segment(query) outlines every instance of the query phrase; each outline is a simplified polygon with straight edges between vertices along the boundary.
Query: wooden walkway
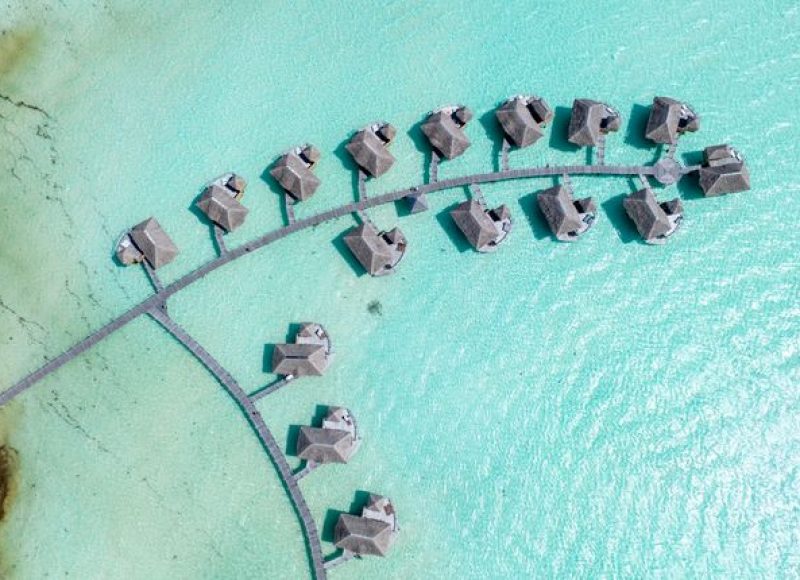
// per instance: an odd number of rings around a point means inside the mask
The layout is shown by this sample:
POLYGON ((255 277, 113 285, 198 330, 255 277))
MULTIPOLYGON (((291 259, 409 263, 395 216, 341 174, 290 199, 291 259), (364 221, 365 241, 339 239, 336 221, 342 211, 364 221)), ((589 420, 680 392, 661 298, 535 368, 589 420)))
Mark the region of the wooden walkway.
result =
POLYGON ((255 402, 287 385, 295 380, 294 378, 290 379, 285 377, 286 378, 280 379, 248 396, 251 401, 255 402))
POLYGON ((228 250, 223 236, 224 232, 220 226, 216 224, 212 224, 213 231, 214 235, 214 239, 217 247, 218 255, 224 255, 228 250))
POLYGON ((296 218, 294 208, 294 198, 290 194, 286 193, 284 195, 285 209, 288 223, 291 225, 296 221, 296 218))
POLYGON ((150 264, 146 260, 142 260, 142 264, 151 284, 156 292, 160 292, 163 291, 163 285, 160 280, 157 274, 150 264))
POLYGON ((429 181, 434 183, 438 181, 438 170, 440 158, 438 154, 435 150, 431 150, 431 158, 429 166, 429 181))
POLYGON ((501 150, 501 160, 500 167, 502 171, 506 171, 510 168, 509 163, 509 154, 511 146, 507 138, 505 136, 502 141, 501 150))
POLYGON ((301 522, 301 526, 309 552, 314 576, 318 580, 324 580, 326 576, 325 564, 317 527, 295 477, 277 442, 264 421, 262 416, 251 400, 230 373, 219 364, 216 359, 182 328, 159 308, 155 308, 146 312, 162 326, 204 365, 225 389, 243 411, 265 450, 275 466, 301 522))
MULTIPOLYGON (((131 321, 154 307, 163 303, 173 295, 222 266, 296 232, 345 216, 399 200, 415 191, 424 194, 470 185, 567 174, 572 175, 598 175, 623 176, 654 175, 654 168, 649 166, 574 165, 570 166, 534 167, 504 170, 496 172, 482 173, 421 184, 416 186, 387 193, 344 205, 295 222, 267 233, 236 248, 228 251, 185 275, 118 317, 28 375, 0 394, 0 406, 4 405, 48 375, 131 321)), ((685 175, 700 166, 683 167, 680 174, 685 175)))

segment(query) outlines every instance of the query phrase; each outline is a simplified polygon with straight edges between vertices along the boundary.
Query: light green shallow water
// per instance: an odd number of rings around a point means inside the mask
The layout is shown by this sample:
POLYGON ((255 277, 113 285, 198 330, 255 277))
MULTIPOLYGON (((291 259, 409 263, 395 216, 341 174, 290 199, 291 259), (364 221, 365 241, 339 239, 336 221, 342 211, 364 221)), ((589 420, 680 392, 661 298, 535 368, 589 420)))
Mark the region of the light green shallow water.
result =
MULTIPOLYGON (((412 127, 436 105, 463 101, 482 117, 511 93, 536 91, 561 108, 580 95, 606 100, 637 120, 656 93, 691 101, 703 117, 701 132, 682 139, 682 154, 727 141, 745 153, 753 179, 751 192, 704 200, 688 182, 681 186, 686 212, 684 227, 665 247, 640 245, 621 214, 621 196, 632 190, 627 179, 574 177, 579 194, 595 196, 602 208, 596 227, 578 245, 557 244, 544 234, 527 195, 552 182, 535 180, 483 187, 489 204, 508 203, 516 222, 508 243, 492 256, 461 251, 442 226, 445 209, 465 197, 462 189, 436 193, 429 213, 399 218, 393 205, 370 212, 379 226, 401 225, 411 245, 398 273, 380 280, 358 275, 331 242, 354 222, 347 217, 292 236, 220 270, 171 299, 170 312, 250 390, 274 379, 262 368, 266 344, 283 341, 290 323, 311 319, 325 324, 338 347, 336 361, 324 378, 300 381, 258 403, 282 446, 295 425, 307 424, 320 404, 343 404, 354 410, 365 442, 350 465, 321 468, 301 483, 330 553, 329 525, 360 489, 390 495, 399 511, 402 533, 389 558, 350 562, 330 575, 337 578, 660 577, 787 577, 800 569, 800 328, 798 242, 790 205, 800 190, 796 115, 800 102, 800 7, 786 0, 759 6, 737 1, 714 7, 702 2, 599 2, 584 6, 497 1, 463 3, 229 3, 187 2, 165 9, 158 3, 17 3, 1 8, 0 93, 45 111, 1 101, 0 389, 147 296, 149 288, 140 270, 117 268, 109 258, 115 237, 126 227, 154 214, 183 251, 162 273, 171 282, 213 256, 207 228, 187 208, 205 180, 231 168, 250 177, 248 222, 228 240, 235 246, 281 224, 279 197, 258 176, 282 149, 309 140, 324 152, 318 170, 324 186, 296 211, 302 217, 352 200, 352 177, 341 160, 342 144, 352 130, 381 117, 398 126, 395 169, 369 186, 373 194, 421 182, 424 157, 412 127)), ((302 578, 310 574, 299 526, 276 475, 238 410, 204 369, 150 320, 140 319, 47 379, 2 412, 0 432, 19 453, 18 491, 0 531, 0 576, 12 578, 302 578)), ((468 128, 474 144, 463 157, 441 166, 440 178, 492 169, 492 123, 477 118, 468 128)), ((635 124, 609 139, 607 163, 650 162, 657 152, 641 141, 635 124)), ((559 150, 546 141, 512 156, 513 166, 583 162, 585 153, 559 150)))

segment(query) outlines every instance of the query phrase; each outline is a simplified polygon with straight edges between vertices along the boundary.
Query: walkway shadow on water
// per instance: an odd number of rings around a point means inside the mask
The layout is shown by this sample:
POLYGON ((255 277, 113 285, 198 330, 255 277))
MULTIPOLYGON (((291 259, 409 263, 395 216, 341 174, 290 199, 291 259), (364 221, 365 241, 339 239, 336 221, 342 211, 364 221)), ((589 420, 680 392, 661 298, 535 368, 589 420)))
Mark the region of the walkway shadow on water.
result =
MULTIPOLYGON (((549 239, 553 240, 557 239, 553 235, 547 222, 539 207, 537 196, 539 192, 549 186, 544 186, 532 193, 519 197, 518 202, 520 207, 527 220, 529 226, 533 233, 535 239, 540 240, 549 239)), ((553 178, 553 185, 557 185, 560 180, 553 178)))
POLYGON ((465 253, 473 248, 466 239, 464 235, 456 225, 450 213, 456 206, 464 202, 460 201, 452 204, 443 210, 436 214, 436 218, 440 226, 445 232, 459 253, 465 253))
POLYGON ((557 151, 568 152, 574 152, 579 151, 580 147, 568 141, 568 130, 571 114, 571 107, 557 106, 554 111, 554 116, 551 124, 549 146, 557 151))
POLYGON ((416 150, 421 154, 422 162, 421 172, 422 176, 422 180, 426 183, 430 181, 430 171, 432 156, 432 149, 428 140, 422 131, 421 127, 427 119, 427 113, 424 117, 409 128, 407 135, 413 144, 416 150))
MULTIPOLYGON (((628 193, 621 193, 606 200, 601 205, 610 223, 615 229, 619 238, 622 243, 627 244, 640 239, 638 232, 624 209, 623 201, 627 197, 628 193)), ((631 179, 632 185, 632 190, 638 189, 631 179)))
MULTIPOLYGON (((697 172, 692 173, 684 176, 677 182, 677 189, 681 197, 686 200, 699 199, 705 197, 699 185, 697 172)), ((703 163, 703 155, 702 151, 691 151, 681 155, 684 164, 688 166, 697 165, 703 163)))
MULTIPOLYGON (((492 142, 492 167, 495 172, 502 171, 501 162, 502 146, 505 135, 497 120, 494 109, 502 103, 498 102, 492 110, 486 112, 479 118, 479 122, 483 128, 487 138, 492 142)), ((511 147, 509 154, 514 150, 511 147)))
POLYGON ((349 249, 344 240, 350 228, 348 229, 342 232, 332 240, 332 244, 336 250, 348 265, 354 274, 358 277, 368 274, 349 249))

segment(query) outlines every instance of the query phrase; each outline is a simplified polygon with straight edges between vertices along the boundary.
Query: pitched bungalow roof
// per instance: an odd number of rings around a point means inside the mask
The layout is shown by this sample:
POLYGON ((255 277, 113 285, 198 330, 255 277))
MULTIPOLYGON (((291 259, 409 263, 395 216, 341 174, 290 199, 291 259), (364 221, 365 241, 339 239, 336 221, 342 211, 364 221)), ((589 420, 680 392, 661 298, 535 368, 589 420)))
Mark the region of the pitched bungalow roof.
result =
POLYGON ((534 143, 543 136, 543 132, 534 119, 532 114, 522 99, 516 98, 505 102, 496 111, 496 116, 503 130, 511 142, 518 147, 526 147, 534 143))
POLYGON ((245 179, 241 176, 237 174, 232 174, 225 185, 238 196, 236 198, 240 198, 243 194, 246 188, 247 183, 245 179))
POLYGON ((727 144, 708 147, 704 150, 704 162, 699 171, 699 182, 705 196, 713 196, 749 190, 750 186, 749 172, 744 161, 738 152, 727 144))
MULTIPOLYGON (((385 173, 393 166, 395 159, 388 150, 384 141, 379 137, 375 133, 371 128, 366 128, 359 131, 354 135, 345 147, 354 159, 357 165, 374 177, 379 177, 385 173)), ((386 125, 381 129, 386 131, 386 125)))
POLYGON ((210 220, 230 232, 241 226, 244 222, 249 210, 238 201, 229 193, 223 188, 217 185, 211 185, 205 191, 195 205, 207 215, 210 220))
POLYGON ((429 204, 427 196, 424 192, 413 192, 405 197, 409 211, 412 214, 423 212, 429 209, 429 204))
POLYGON ((141 263, 144 258, 143 254, 135 246, 130 238, 129 234, 125 234, 118 243, 116 250, 116 256, 120 263, 127 266, 132 264, 141 263))
POLYGON ((296 377, 303 376, 319 376, 323 374, 329 365, 329 359, 323 345, 303 343, 305 344, 277 344, 274 348, 272 360, 272 372, 282 376, 292 375, 296 377))
POLYGON ((320 184, 319 178, 315 175, 304 161, 293 151, 292 151, 281 156, 270 171, 270 173, 282 187, 286 191, 297 200, 302 201, 309 199, 315 192, 320 184))
POLYGON ((621 122, 621 118, 618 112, 606 104, 589 99, 576 99, 573 104, 570 122, 568 130, 568 141, 580 146, 595 146, 599 144, 602 135, 619 129, 621 122))
POLYGON ((344 242, 369 274, 375 276, 383 275, 392 271, 405 249, 405 238, 399 228, 395 228, 389 232, 382 235, 378 233, 372 225, 367 222, 351 229, 344 237, 344 242))
POLYGON ((679 135, 688 131, 696 131, 699 127, 699 118, 693 110, 686 104, 668 97, 655 97, 651 108, 645 133, 647 138, 657 143, 668 144, 675 143, 679 135))
POLYGON ((145 258, 152 267, 156 269, 173 261, 179 252, 178 248, 162 228, 157 220, 151 217, 133 227, 130 234, 131 239, 136 246, 143 254, 145 258))
MULTIPOLYGON (((664 209, 658 202, 651 189, 642 189, 628 196, 623 203, 625 210, 635 225, 640 234, 647 242, 665 235, 673 229, 673 225, 664 209)), ((679 200, 672 200, 673 213, 678 213, 683 209, 679 200)))
POLYGON ((463 126, 456 123, 453 117, 453 113, 445 110, 440 110, 431 114, 421 128, 433 148, 447 159, 452 159, 464 153, 470 145, 470 141, 463 130, 463 126))
POLYGON ((385 556, 395 539, 396 535, 388 522, 367 518, 354 516, 349 514, 341 514, 336 524, 334 532, 335 545, 340 548, 359 555, 368 555, 385 556))
POLYGON ((558 185, 540 192, 537 196, 538 204, 548 223, 554 235, 560 239, 566 237, 580 229, 584 225, 580 215, 575 205, 575 201, 569 189, 562 185, 558 185))
POLYGON ((346 463, 354 453, 357 447, 351 433, 343 430, 301 426, 297 441, 297 453, 300 458, 320 464, 333 463, 346 463))
MULTIPOLYGON (((474 200, 468 200, 455 207, 450 213, 457 226, 462 232, 473 247, 478 250, 486 249, 490 244, 498 239, 499 235, 498 228, 495 222, 488 214, 482 204, 474 200)), ((502 212, 503 208, 497 208, 502 212)))

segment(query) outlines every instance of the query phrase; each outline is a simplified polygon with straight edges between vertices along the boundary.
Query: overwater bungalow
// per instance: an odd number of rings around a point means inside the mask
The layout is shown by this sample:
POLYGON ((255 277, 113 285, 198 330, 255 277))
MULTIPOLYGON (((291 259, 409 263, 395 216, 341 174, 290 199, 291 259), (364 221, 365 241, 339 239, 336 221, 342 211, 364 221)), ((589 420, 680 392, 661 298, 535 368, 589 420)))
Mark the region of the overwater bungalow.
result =
POLYGON ((427 195, 423 192, 414 190, 405 197, 409 213, 414 214, 429 210, 429 205, 427 195))
POLYGON ((704 160, 699 172, 699 183, 704 193, 708 197, 750 190, 749 172, 740 153, 731 146, 725 144, 708 147, 704 150, 704 160))
POLYGON ((578 200, 574 199, 570 188, 564 185, 558 185, 537 193, 538 204, 553 233, 558 240, 568 242, 575 241, 594 224, 596 217, 596 205, 591 197, 578 200))
POLYGON ((297 201, 304 201, 310 198, 316 191, 321 183, 318 177, 313 173, 312 169, 321 156, 319 150, 311 144, 295 148, 281 156, 275 163, 270 173, 283 189, 297 201))
POLYGON ((322 423, 322 428, 302 426, 298 435, 296 447, 297 455, 308 462, 316 464, 337 463, 347 463, 360 446, 360 440, 358 436, 355 421, 348 409, 341 407, 330 407, 322 423))
POLYGON ((539 140, 544 134, 542 129, 552 120, 554 113, 545 100, 538 96, 518 95, 507 99, 496 111, 496 117, 505 134, 511 143, 520 148, 529 146, 539 140))
POLYGON ((395 159, 387 148, 396 135, 396 130, 390 123, 380 122, 371 125, 360 130, 354 135, 346 146, 347 150, 351 155, 358 166, 373 177, 379 177, 385 173, 393 166, 395 159))
POLYGON ((573 103, 570 122, 568 129, 568 139, 571 143, 581 146, 597 146, 602 142, 603 136, 610 132, 619 130, 621 123, 621 116, 618 111, 606 104, 589 99, 576 99, 573 103))
POLYGON ((473 116, 472 112, 466 107, 458 105, 442 107, 432 112, 423 124, 421 128, 435 151, 440 155, 448 159, 452 159, 464 153, 470 145, 470 141, 463 129, 473 116))
POLYGON ((625 209, 644 241, 650 244, 662 244, 677 230, 683 218, 683 208, 680 199, 676 198, 667 202, 659 203, 651 189, 647 188, 638 191, 628 196, 623 203, 625 209))
POLYGON ((338 519, 334 531, 334 540, 336 547, 357 556, 370 555, 385 556, 395 541, 399 530, 395 512, 390 500, 383 496, 370 494, 368 504, 363 508, 361 517, 348 514, 341 514, 338 519))
POLYGON ((293 378, 301 376, 320 376, 327 370, 333 355, 333 350, 328 335, 321 325, 314 323, 303 323, 295 336, 295 343, 283 344, 276 344, 272 355, 272 373, 293 378))
POLYGON ((122 264, 129 265, 147 260, 148 263, 154 270, 173 261, 179 252, 178 248, 166 233, 155 218, 151 217, 133 227, 130 232, 122 236, 116 248, 116 255, 122 264))
POLYGON ((344 237, 344 241, 352 253, 369 274, 373 276, 380 276, 392 273, 406 251, 407 241, 399 227, 387 232, 378 232, 371 223, 364 223, 351 229, 344 237))
POLYGON ((243 205, 231 194, 231 190, 216 184, 212 184, 207 188, 196 203, 196 207, 201 211, 214 223, 218 225, 228 232, 233 231, 244 223, 249 210, 243 205))
POLYGON ((480 252, 493 252, 497 247, 508 235, 512 228, 510 212, 506 206, 502 205, 492 210, 488 210, 480 201, 470 200, 457 205, 450 213, 454 221, 473 248, 480 252))
POLYGON ((673 144, 677 142, 679 136, 686 132, 693 132, 699 130, 699 117, 689 105, 668 97, 655 97, 650 112, 645 132, 646 138, 659 144, 673 144))

